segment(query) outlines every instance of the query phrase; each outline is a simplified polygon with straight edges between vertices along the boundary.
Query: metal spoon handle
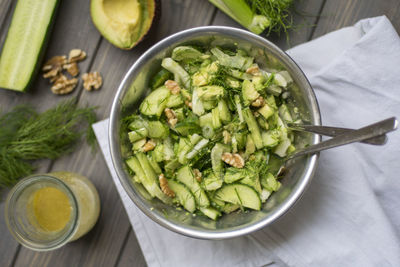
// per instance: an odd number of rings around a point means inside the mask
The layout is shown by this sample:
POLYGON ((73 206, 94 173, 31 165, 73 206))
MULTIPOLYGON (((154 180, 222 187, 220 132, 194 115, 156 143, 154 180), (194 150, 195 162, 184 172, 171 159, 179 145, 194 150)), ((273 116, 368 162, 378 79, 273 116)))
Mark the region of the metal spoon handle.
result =
MULTIPOLYGON (((354 131, 354 129, 343 128, 326 126, 308 125, 303 125, 292 123, 288 123, 289 128, 297 131, 310 132, 327 136, 334 137, 335 137, 342 134, 354 131)), ((362 143, 370 144, 375 145, 384 145, 387 141, 387 137, 386 135, 383 135, 379 136, 362 141, 362 143)))
POLYGON ((398 122, 395 117, 387 119, 353 131, 349 132, 343 134, 333 138, 311 146, 305 148, 291 155, 289 155, 287 159, 292 159, 292 158, 315 153, 320 151, 347 144, 355 142, 359 142, 368 139, 385 134, 396 129, 398 124, 398 122))

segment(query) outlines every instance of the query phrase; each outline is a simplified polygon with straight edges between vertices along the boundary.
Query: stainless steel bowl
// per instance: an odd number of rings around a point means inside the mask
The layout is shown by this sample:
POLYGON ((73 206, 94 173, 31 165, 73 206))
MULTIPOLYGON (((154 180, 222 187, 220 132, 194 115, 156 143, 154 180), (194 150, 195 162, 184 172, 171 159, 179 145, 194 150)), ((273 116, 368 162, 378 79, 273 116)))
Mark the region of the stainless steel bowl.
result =
MULTIPOLYGON (((202 216, 194 216, 186 212, 164 204, 155 199, 149 200, 144 197, 133 183, 123 160, 128 157, 131 149, 125 133, 121 131, 121 118, 135 111, 148 91, 149 79, 160 69, 161 59, 169 55, 174 47, 185 44, 208 44, 224 46, 236 46, 247 51, 255 56, 257 62, 262 66, 277 68, 284 67, 292 75, 295 85, 291 90, 291 96, 299 108, 302 115, 302 120, 320 126, 320 113, 316 98, 310 84, 301 70, 287 54, 265 39, 246 31, 230 27, 214 26, 207 26, 190 29, 172 35, 154 45, 135 62, 126 74, 119 87, 112 105, 109 128, 109 139, 112 159, 115 169, 120 181, 127 193, 137 206, 149 217, 154 221, 168 229, 187 236, 204 239, 222 239, 236 237, 253 232, 270 224, 292 207, 302 194, 311 180, 317 163, 317 155, 301 158, 293 163, 281 181, 282 185, 281 189, 272 195, 264 205, 261 211, 252 211, 236 213, 225 215, 217 221, 212 221, 202 216)), ((301 146, 307 143, 312 144, 320 142, 320 136, 302 134, 296 140, 296 146, 301 146)))

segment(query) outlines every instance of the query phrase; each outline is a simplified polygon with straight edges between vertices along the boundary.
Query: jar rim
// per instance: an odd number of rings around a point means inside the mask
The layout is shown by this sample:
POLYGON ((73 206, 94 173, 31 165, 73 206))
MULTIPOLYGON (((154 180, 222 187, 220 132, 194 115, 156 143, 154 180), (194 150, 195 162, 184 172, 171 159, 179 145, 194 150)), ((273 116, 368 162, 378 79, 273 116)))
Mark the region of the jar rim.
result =
POLYGON ((65 182, 58 178, 48 174, 35 174, 21 179, 9 192, 6 200, 5 209, 5 218, 8 229, 17 241, 24 246, 30 249, 38 251, 47 251, 56 249, 66 244, 74 235, 78 228, 79 210, 78 202, 74 193, 65 182), (55 238, 50 240, 47 242, 37 242, 28 237, 27 234, 20 231, 17 226, 18 223, 16 219, 16 204, 21 194, 29 187, 42 182, 46 182, 49 184, 54 184, 66 194, 70 203, 72 210, 69 221, 63 229, 63 233, 55 238))

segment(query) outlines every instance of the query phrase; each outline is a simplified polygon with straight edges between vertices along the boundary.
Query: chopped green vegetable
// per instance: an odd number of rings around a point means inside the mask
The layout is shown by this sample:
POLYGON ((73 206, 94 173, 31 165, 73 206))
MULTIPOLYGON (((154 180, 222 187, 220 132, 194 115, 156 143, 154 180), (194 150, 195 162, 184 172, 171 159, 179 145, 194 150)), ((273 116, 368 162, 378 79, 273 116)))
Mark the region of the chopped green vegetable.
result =
POLYGON ((160 87, 151 92, 143 101, 138 111, 124 119, 127 135, 132 144, 133 155, 127 161, 135 182, 141 184, 150 196, 158 198, 165 202, 178 204, 190 212, 203 215, 213 220, 221 216, 221 212, 229 213, 239 209, 261 209, 261 203, 265 203, 273 191, 279 190, 280 184, 274 177, 282 163, 281 158, 294 151, 294 134, 286 127, 285 122, 299 119, 296 112, 290 109, 295 106, 288 91, 293 81, 288 72, 284 71, 270 73, 261 69, 256 75, 244 72, 249 67, 259 68, 254 58, 249 56, 242 50, 229 50, 222 48, 200 49, 189 46, 178 46, 173 51, 171 57, 162 59, 162 66, 174 75, 173 79, 181 85, 180 93, 173 94, 160 82, 169 74, 164 71, 164 77, 157 74, 160 87), (175 198, 162 193, 157 177, 162 174, 166 177, 171 190, 175 192, 175 198), (148 152, 145 144, 151 141, 155 145, 148 152))

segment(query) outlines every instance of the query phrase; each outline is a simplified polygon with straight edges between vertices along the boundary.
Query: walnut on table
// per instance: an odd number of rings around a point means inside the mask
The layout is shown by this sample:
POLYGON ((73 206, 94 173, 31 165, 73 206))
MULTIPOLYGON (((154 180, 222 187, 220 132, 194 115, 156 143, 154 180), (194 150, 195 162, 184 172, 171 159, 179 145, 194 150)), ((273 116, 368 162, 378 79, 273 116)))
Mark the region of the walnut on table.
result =
POLYGON ((61 94, 59 95, 71 93, 74 89, 78 82, 78 79, 75 78, 69 79, 64 75, 62 74, 60 74, 56 80, 54 82, 53 86, 51 87, 51 91, 55 94, 61 94))
POLYGON ((64 65, 67 63, 67 59, 66 56, 55 56, 51 58, 43 65, 42 70, 44 72, 43 76, 46 80, 48 78, 55 80, 57 80, 52 78, 54 78, 58 76, 62 70, 64 65))
POLYGON ((72 63, 81 61, 85 59, 86 57, 86 52, 80 49, 73 49, 69 52, 68 63, 72 63))
POLYGON ((86 90, 91 91, 94 89, 96 90, 100 88, 102 84, 102 78, 99 72, 89 72, 91 73, 86 73, 82 75, 83 85, 86 90))

